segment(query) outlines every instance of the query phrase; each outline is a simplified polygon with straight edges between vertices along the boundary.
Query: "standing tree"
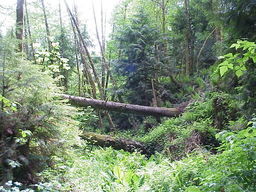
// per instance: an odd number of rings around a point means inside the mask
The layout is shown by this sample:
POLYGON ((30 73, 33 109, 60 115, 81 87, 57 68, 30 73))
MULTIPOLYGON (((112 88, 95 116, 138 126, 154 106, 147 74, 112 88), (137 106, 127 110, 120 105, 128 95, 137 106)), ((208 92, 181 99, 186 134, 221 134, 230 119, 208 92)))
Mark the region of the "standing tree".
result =
POLYGON ((43 11, 45 23, 46 32, 47 36, 48 47, 48 51, 51 51, 52 49, 51 41, 50 36, 50 32, 49 28, 48 21, 46 13, 46 8, 45 7, 44 0, 41 0, 41 3, 43 11))
POLYGON ((16 13, 16 37, 19 41, 18 46, 18 51, 21 52, 23 51, 23 45, 22 43, 23 37, 24 19, 24 0, 17 0, 16 13))
MULTIPOLYGON (((7 52, 11 50, 7 50, 7 46, 5 47, 3 39, 1 43, 1 44, 3 44, 3 48, 1 45, 1 54, 3 51, 3 71, 1 75, 2 81, 1 102, 2 100, 1 104, 0 117, 1 117, 0 126, 1 134, 0 132, 1 142, 1 156, 0 160, 2 165, 1 185, 14 178, 13 168, 15 168, 9 163, 12 161, 16 158, 16 150, 17 148, 15 139, 17 132, 14 128, 9 125, 8 124, 9 119, 5 112, 7 103, 11 104, 11 101, 5 98, 6 92, 7 92, 6 87, 7 86, 6 77, 5 73, 6 73, 7 52)), ((23 28, 24 22, 23 24, 24 14, 24 0, 17 0, 16 13, 16 37, 19 41, 18 47, 18 51, 21 52, 23 51, 23 47, 22 43, 23 37, 23 28)), ((10 57, 8 54, 8 58, 10 57)))
POLYGON ((154 53, 153 51, 155 42, 157 38, 157 30, 151 27, 150 24, 148 15, 141 9, 132 19, 130 24, 123 27, 123 29, 120 29, 119 34, 116 38, 116 40, 123 43, 119 45, 119 50, 123 50, 118 61, 119 64, 115 66, 120 75, 126 76, 127 78, 125 85, 125 87, 128 91, 128 102, 137 104, 146 105, 151 105, 152 100, 153 96, 152 89, 152 84, 151 80, 157 72, 153 62, 154 53))
MULTIPOLYGON (((26 24, 25 22, 28 34, 28 40, 30 43, 31 52, 28 53, 31 55, 32 55, 35 65, 36 63, 35 51, 34 46, 32 40, 32 35, 30 26, 30 22, 28 12, 27 0, 25 0, 25 6, 26 18, 25 16, 26 20, 25 18, 26 24)), ((28 56, 29 58, 29 55, 28 56)))
POLYGON ((194 67, 194 46, 193 33, 191 20, 190 9, 190 0, 184 0, 186 22, 185 35, 186 40, 185 44, 185 54, 186 70, 186 75, 190 75, 193 73, 194 67))

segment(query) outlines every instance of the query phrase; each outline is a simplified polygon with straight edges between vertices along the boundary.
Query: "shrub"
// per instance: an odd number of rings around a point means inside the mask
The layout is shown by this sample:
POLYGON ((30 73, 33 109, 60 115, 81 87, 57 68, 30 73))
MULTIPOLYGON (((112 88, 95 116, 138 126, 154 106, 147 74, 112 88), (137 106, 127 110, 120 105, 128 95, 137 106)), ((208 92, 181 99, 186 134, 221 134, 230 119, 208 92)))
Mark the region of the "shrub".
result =
POLYGON ((65 101, 56 97, 56 93, 62 92, 57 86, 55 81, 47 71, 42 71, 41 67, 30 63, 14 51, 14 48, 8 48, 9 44, 6 45, 2 52, 6 56, 2 58, 5 66, 1 66, 4 73, 0 74, 1 83, 0 90, 2 94, 0 101, 2 105, 0 121, 1 136, 1 158, 0 173, 1 179, 4 183, 10 180, 32 183, 37 181, 36 172, 41 171, 44 167, 52 165, 52 157, 55 155, 63 154, 74 145, 79 145, 80 141, 77 123, 73 118, 76 110, 65 103, 65 101))

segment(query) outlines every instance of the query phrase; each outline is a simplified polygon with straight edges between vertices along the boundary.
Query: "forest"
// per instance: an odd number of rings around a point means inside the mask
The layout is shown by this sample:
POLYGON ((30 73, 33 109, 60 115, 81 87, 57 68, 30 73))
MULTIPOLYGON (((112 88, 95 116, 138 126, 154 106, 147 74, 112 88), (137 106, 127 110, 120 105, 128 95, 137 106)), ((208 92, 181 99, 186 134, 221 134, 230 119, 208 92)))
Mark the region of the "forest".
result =
POLYGON ((0 5, 0 192, 256 192, 256 0, 83 0, 1 0, 0 5))

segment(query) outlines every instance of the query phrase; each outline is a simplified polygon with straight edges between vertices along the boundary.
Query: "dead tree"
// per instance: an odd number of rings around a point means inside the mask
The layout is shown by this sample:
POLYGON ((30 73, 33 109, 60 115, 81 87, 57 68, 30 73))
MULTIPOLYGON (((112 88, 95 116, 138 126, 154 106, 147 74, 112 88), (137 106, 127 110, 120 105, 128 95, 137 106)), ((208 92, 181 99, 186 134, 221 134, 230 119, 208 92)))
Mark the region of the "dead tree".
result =
POLYGON ((74 96, 63 94, 60 95, 60 96, 71 101, 80 106, 90 106, 94 108, 99 109, 105 110, 122 112, 127 113, 135 113, 144 115, 159 116, 173 117, 178 116, 182 113, 185 107, 175 108, 154 107, 138 105, 121 103, 108 101, 94 99, 81 97, 74 96))
POLYGON ((84 132, 80 137, 92 144, 103 147, 111 147, 114 149, 118 150, 122 150, 130 152, 134 152, 136 151, 142 153, 142 154, 151 155, 152 153, 148 146, 145 144, 144 143, 128 139, 118 138, 113 137, 108 135, 103 135, 90 132, 84 132))
MULTIPOLYGON (((88 61, 92 70, 94 77, 95 80, 97 85, 98 90, 99 90, 101 100, 102 99, 104 99, 104 89, 100 81, 97 73, 96 70, 95 66, 88 48, 85 41, 82 36, 82 34, 80 30, 76 19, 70 9, 66 1, 66 0, 65 1, 66 7, 71 20, 72 21, 75 28, 77 32, 78 38, 80 41, 84 52, 88 59, 88 61)), ((106 115, 110 125, 111 129, 115 129, 115 126, 109 113, 107 111, 105 115, 106 115)))

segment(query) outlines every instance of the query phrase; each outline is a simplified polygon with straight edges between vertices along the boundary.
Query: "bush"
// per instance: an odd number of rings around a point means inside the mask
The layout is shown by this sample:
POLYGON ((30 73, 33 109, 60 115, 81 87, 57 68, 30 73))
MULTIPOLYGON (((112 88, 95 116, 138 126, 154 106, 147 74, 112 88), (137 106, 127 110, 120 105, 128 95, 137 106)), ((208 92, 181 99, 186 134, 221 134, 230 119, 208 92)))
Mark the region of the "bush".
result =
MULTIPOLYGON (((53 156, 63 154, 74 145, 79 145, 80 141, 79 134, 78 123, 72 118, 76 111, 74 108, 67 105, 65 101, 56 97, 56 93, 61 93, 61 89, 57 87, 56 82, 47 71, 43 72, 41 67, 30 63, 15 52, 13 47, 7 47, 13 45, 8 41, 6 45, 2 52, 6 55, 0 58, 3 60, 4 66, 1 66, 4 72, 0 76, 1 81, 0 92, 4 94, 0 98, 1 105, 0 117, 1 141, 1 157, 0 173, 1 179, 4 183, 10 180, 29 183, 33 183, 37 181, 36 172, 40 171, 47 166, 51 166, 53 156)), ((6 43, 3 38, 3 44, 6 43)))

